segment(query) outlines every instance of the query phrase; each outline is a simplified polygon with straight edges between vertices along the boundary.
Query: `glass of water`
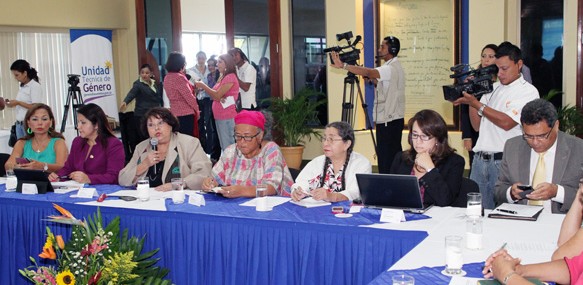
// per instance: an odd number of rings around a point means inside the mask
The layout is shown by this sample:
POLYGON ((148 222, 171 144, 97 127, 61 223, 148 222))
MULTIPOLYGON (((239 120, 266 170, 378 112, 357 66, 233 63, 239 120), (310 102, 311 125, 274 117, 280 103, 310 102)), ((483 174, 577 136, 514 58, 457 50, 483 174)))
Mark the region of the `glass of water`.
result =
POLYGON ((139 200, 143 202, 148 201, 150 198, 150 194, 149 192, 150 188, 149 181, 146 179, 142 180, 138 180, 137 183, 137 187, 136 187, 139 200))
POLYGON ((392 277, 392 284, 395 285, 413 285, 415 284, 415 280, 413 276, 403 274, 401 275, 397 275, 392 277))
POLYGON ((458 275, 462 273, 463 260, 462 249, 462 236, 445 236, 445 248, 446 262, 445 273, 452 275, 458 275))
POLYGON ((174 204, 179 204, 184 203, 185 199, 184 184, 184 180, 181 178, 173 178, 171 179, 172 189, 172 200, 174 204))
POLYGON ((467 201, 466 216, 471 217, 482 216, 482 195, 479 193, 468 193, 467 196, 467 201))

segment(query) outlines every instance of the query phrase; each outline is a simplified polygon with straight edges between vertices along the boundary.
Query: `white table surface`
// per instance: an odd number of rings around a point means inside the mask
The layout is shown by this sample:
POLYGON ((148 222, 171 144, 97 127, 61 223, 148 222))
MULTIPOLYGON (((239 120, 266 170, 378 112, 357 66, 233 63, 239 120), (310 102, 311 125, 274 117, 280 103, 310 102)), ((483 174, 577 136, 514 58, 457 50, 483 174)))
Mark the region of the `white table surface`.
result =
MULTIPOLYGON (((561 214, 553 214, 543 211, 536 222, 527 221, 496 219, 483 218, 483 250, 475 250, 463 249, 464 263, 482 262, 493 252, 497 250, 506 242, 509 253, 516 257, 522 258, 524 264, 549 261, 553 252, 556 248, 556 243, 562 222, 565 216, 561 214)), ((463 244, 465 245, 465 232, 466 228, 465 213, 465 208, 439 207, 433 207, 424 214, 433 218, 424 220, 414 221, 398 224, 392 224, 374 225, 373 227, 401 230, 420 230, 427 231, 429 236, 389 269, 413 269, 425 266, 432 267, 445 265, 445 256, 444 241, 446 235, 458 235, 464 238, 463 244)))

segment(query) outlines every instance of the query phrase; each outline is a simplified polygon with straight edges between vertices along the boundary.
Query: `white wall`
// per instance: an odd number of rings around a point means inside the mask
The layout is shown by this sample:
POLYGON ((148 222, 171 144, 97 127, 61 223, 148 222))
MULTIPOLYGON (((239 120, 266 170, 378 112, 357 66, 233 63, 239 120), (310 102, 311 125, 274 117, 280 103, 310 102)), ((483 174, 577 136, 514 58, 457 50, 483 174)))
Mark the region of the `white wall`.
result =
POLYGON ((225 14, 224 1, 220 0, 205 1, 201 0, 181 0, 181 9, 182 27, 183 31, 192 32, 225 33, 225 14))

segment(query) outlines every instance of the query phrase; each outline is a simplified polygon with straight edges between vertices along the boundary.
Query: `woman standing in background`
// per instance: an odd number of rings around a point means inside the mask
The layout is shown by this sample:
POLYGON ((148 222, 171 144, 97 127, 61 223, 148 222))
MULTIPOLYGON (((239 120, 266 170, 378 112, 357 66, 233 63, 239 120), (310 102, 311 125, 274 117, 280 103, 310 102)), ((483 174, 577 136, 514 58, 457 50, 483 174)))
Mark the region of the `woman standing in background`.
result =
POLYGON ((16 134, 18 140, 26 135, 24 125, 24 119, 27 112, 32 106, 35 103, 43 103, 42 90, 37 73, 36 69, 32 68, 26 60, 18 59, 11 64, 10 69, 16 80, 21 84, 16 98, 11 100, 6 99, 6 107, 15 108, 16 126, 16 134))
POLYGON ((189 82, 185 74, 185 69, 186 63, 185 56, 179 52, 172 52, 168 57, 165 67, 168 73, 164 78, 164 89, 170 102, 170 110, 174 116, 178 118, 180 127, 178 132, 191 136, 198 137, 199 135, 198 129, 199 107, 195 96, 193 87, 189 82))

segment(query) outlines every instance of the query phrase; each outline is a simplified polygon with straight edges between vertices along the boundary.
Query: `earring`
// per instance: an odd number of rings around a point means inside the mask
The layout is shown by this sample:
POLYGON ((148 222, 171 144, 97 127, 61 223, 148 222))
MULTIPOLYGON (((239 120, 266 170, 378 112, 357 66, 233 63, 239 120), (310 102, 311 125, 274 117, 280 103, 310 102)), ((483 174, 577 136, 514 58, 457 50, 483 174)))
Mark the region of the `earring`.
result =
POLYGON ((27 133, 30 135, 34 133, 33 132, 31 128, 30 127, 27 129, 27 133))

